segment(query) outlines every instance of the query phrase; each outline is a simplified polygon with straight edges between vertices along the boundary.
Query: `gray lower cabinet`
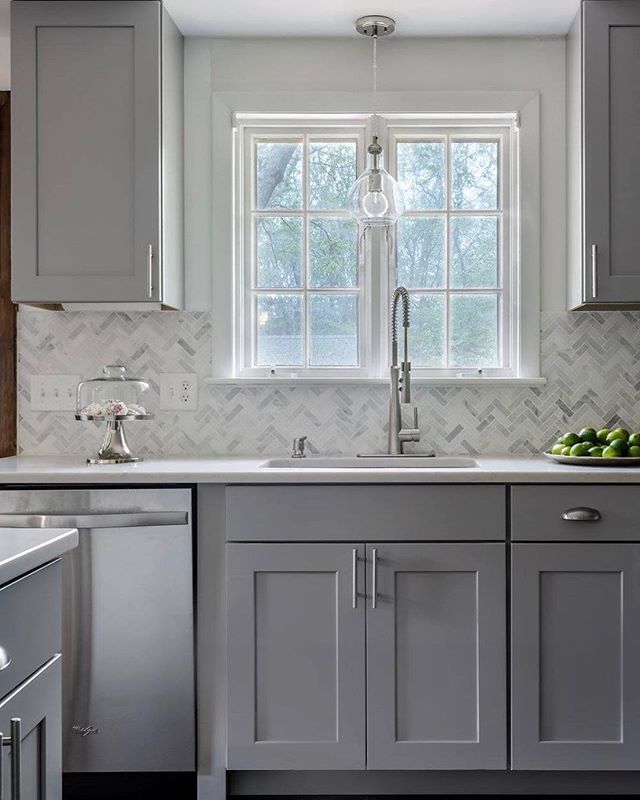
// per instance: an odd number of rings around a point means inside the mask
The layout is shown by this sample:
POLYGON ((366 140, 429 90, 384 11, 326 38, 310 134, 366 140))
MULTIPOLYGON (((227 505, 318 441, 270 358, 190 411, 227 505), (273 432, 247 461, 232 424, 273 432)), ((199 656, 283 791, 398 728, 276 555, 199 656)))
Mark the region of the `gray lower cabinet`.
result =
POLYGON ((640 544, 513 544, 512 577, 512 767, 521 770, 638 770, 640 748, 640 544))
POLYGON ((640 212, 640 161, 637 157, 637 132, 640 125, 640 83, 637 78, 640 67, 640 4, 635 0, 584 0, 568 37, 567 52, 568 193, 568 216, 569 308, 638 307, 640 303, 640 261, 637 256, 640 245, 640 228, 637 223, 640 212))
POLYGON ((501 769, 506 767, 506 631, 505 544, 413 544, 281 544, 228 544, 228 768, 236 770, 393 769, 501 769))
POLYGON ((61 740, 61 656, 57 655, 0 702, 0 725, 4 746, 0 748, 1 782, 0 796, 7 798, 20 798, 24 800, 62 800, 61 740))
POLYGON ((12 4, 12 292, 14 302, 55 306, 76 303, 139 303, 180 307, 183 301, 182 186, 182 140, 183 38, 158 0, 106 2, 81 0, 44 2, 16 0, 12 4))
POLYGON ((365 629, 364 570, 356 568, 364 557, 364 546, 352 544, 230 544, 227 551, 228 655, 228 721, 227 768, 232 769, 363 769, 365 765, 365 629))
POLYGON ((372 565, 372 597, 367 608, 367 764, 370 769, 504 769, 506 765, 506 624, 505 545, 489 543, 475 544, 391 544, 367 545, 367 559, 372 565))

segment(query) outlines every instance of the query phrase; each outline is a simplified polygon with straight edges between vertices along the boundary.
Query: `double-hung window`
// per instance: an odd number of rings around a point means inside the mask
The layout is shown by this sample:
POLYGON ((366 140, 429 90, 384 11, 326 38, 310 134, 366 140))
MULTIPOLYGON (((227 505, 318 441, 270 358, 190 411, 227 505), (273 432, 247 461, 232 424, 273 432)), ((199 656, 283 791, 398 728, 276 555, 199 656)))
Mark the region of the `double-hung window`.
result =
POLYGON ((235 373, 236 377, 329 378, 375 378, 387 375, 389 359, 388 303, 396 285, 407 287, 411 300, 410 355, 414 377, 473 375, 518 376, 519 307, 517 302, 519 237, 518 135, 515 114, 484 118, 443 116, 382 118, 380 128, 386 166, 401 184, 407 209, 393 230, 359 229, 347 211, 347 191, 365 165, 369 119, 362 117, 239 119, 236 131, 236 170, 235 373))

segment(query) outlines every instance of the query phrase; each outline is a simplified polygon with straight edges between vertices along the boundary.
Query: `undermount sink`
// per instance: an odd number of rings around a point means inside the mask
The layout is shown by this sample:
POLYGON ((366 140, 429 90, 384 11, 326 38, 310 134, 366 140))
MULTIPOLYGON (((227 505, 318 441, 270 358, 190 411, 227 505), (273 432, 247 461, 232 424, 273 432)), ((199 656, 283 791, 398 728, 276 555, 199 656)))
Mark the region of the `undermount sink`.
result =
POLYGON ((268 460, 261 464, 260 468, 283 469, 414 469, 470 468, 477 467, 478 463, 471 457, 431 457, 411 456, 315 457, 311 456, 302 458, 278 458, 268 460))

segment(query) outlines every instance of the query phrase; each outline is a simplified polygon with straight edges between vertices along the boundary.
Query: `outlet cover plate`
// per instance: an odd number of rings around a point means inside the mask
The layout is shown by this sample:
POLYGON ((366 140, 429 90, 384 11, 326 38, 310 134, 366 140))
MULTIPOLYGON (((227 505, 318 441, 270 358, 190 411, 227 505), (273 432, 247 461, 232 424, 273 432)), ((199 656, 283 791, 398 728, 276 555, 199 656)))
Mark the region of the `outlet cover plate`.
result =
POLYGON ((80 375, 56 374, 33 374, 31 378, 31 410, 36 411, 76 411, 77 386, 81 379, 80 375))
POLYGON ((164 373, 159 375, 160 395, 160 410, 181 410, 192 411, 198 409, 198 375, 194 373, 164 373))

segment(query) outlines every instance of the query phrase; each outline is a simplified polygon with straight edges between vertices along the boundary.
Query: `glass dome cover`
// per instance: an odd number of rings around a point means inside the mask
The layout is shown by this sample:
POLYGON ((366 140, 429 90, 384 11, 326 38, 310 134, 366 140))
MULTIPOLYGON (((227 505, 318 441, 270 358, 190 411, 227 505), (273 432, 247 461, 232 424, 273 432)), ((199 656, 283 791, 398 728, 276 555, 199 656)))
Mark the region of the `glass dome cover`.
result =
POLYGON ((371 227, 385 227, 395 224, 397 220, 404 212, 404 197, 400 186, 395 179, 381 164, 382 147, 378 142, 378 137, 374 135, 372 143, 368 146, 369 163, 367 168, 352 186, 347 197, 347 205, 351 213, 360 224, 371 227))
POLYGON ((103 376, 80 382, 77 391, 77 417, 82 419, 97 420, 103 419, 108 420, 147 419, 151 417, 149 409, 149 383, 143 379, 127 377, 126 368, 121 365, 108 365, 103 368, 103 376))

